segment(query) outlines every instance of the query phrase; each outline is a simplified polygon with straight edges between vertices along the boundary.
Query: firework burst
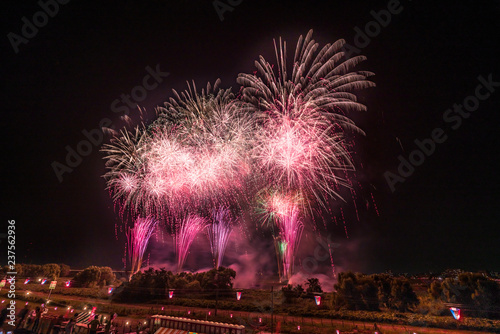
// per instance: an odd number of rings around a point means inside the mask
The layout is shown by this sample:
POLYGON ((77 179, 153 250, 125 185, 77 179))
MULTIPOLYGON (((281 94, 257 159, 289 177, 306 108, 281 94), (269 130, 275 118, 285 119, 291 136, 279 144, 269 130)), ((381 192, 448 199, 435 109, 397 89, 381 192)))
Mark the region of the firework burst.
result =
POLYGON ((276 187, 284 187, 288 190, 306 191, 313 195, 319 203, 324 204, 326 199, 331 197, 340 198, 336 188, 349 185, 338 171, 355 170, 345 138, 346 130, 364 133, 344 113, 354 110, 366 110, 365 106, 355 101, 356 97, 351 90, 375 86, 367 77, 373 74, 365 71, 351 72, 351 69, 366 58, 359 56, 345 60, 341 51, 345 41, 341 40, 325 46, 318 52, 318 44, 313 41, 311 29, 305 38, 300 37, 296 49, 290 78, 288 77, 286 57, 286 42, 279 41, 279 46, 275 45, 277 66, 273 66, 262 57, 255 64, 258 72, 254 75, 240 74, 237 80, 242 86, 242 99, 255 114, 260 126, 256 145, 253 154, 257 164, 263 171, 269 185, 276 187))

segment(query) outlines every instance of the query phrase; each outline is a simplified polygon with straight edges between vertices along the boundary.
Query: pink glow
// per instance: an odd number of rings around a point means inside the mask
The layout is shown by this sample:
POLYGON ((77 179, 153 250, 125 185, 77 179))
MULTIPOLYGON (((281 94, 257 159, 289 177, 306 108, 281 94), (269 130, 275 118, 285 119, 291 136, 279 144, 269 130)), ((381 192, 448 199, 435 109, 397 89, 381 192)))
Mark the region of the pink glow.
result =
POLYGON ((178 263, 178 271, 181 271, 186 259, 189 252, 189 249, 196 236, 206 225, 205 219, 201 217, 193 215, 188 215, 187 217, 180 221, 177 232, 176 239, 177 237, 176 243, 178 263))
POLYGON ((207 230, 209 238, 215 268, 218 269, 222 262, 229 237, 232 232, 232 227, 233 221, 230 214, 229 210, 223 207, 219 207, 218 209, 213 211, 213 223, 207 226, 207 230))
POLYGON ((277 226, 279 233, 274 236, 275 242, 275 247, 278 258, 278 263, 280 270, 280 276, 281 280, 289 280, 293 274, 294 266, 294 261, 296 253, 301 237, 304 226, 300 219, 300 205, 302 198, 297 194, 285 196, 279 193, 272 193, 267 195, 268 197, 264 198, 266 207, 264 215, 266 220, 272 222, 277 226))
POLYGON ((142 266, 143 262, 143 257, 147 247, 149 240, 155 229, 157 225, 158 221, 150 216, 144 218, 136 218, 134 228, 128 229, 127 233, 128 247, 128 256, 130 267, 130 274, 129 279, 136 273, 139 271, 142 266))

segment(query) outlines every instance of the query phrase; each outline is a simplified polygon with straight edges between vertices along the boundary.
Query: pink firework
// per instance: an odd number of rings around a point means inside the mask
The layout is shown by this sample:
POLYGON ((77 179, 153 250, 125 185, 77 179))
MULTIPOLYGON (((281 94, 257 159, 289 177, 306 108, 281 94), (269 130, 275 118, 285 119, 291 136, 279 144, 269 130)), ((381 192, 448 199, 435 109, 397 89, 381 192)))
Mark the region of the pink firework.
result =
POLYGON ((130 272, 129 279, 136 273, 140 270, 143 262, 143 257, 147 247, 149 240, 155 229, 157 225, 157 220, 151 217, 147 217, 145 218, 136 218, 135 224, 133 228, 129 228, 126 233, 128 242, 128 255, 130 267, 130 272))
POLYGON ((207 226, 207 230, 214 262, 214 265, 217 270, 222 263, 222 262, 229 237, 231 235, 232 231, 233 220, 230 213, 228 209, 223 207, 219 207, 216 211, 215 209, 212 216, 213 222, 207 226))
POLYGON ((176 236, 176 243, 178 271, 180 272, 182 269, 188 254, 189 254, 189 249, 197 234, 206 226, 206 222, 204 218, 194 215, 189 214, 188 216, 183 219, 178 223, 176 236))
POLYGON ((246 182, 251 172, 251 149, 254 145, 255 123, 251 114, 242 111, 230 90, 218 89, 218 81, 213 88, 209 85, 201 94, 192 91, 191 86, 180 95, 175 92, 177 99, 171 99, 158 113, 158 119, 146 129, 142 128, 134 133, 122 131, 120 136, 104 149, 107 153, 109 171, 106 175, 108 186, 114 197, 124 209, 128 209, 137 214, 144 213, 156 215, 182 216, 186 209, 210 209, 221 204, 232 202, 246 193, 246 182))
POLYGON ((321 48, 313 39, 311 30, 305 37, 300 36, 290 68, 287 64, 286 42, 275 43, 276 65, 272 65, 261 56, 256 63, 257 71, 253 74, 240 74, 236 80, 242 85, 237 99, 229 89, 219 89, 220 80, 198 93, 193 83, 186 91, 174 94, 158 111, 158 118, 149 126, 137 126, 134 131, 122 131, 105 148, 108 171, 106 175, 107 185, 122 214, 126 212, 134 216, 163 217, 175 235, 179 271, 183 266, 192 243, 198 232, 206 226, 204 220, 194 212, 207 217, 215 209, 220 215, 208 229, 215 266, 220 266, 232 226, 224 215, 224 207, 236 207, 243 211, 258 192, 267 194, 259 199, 264 203, 266 214, 276 229, 275 240, 281 279, 287 279, 293 274, 294 260, 304 226, 303 221, 316 205, 328 209, 330 199, 341 199, 342 188, 351 188, 353 184, 353 135, 364 134, 347 115, 352 111, 366 110, 365 106, 357 101, 353 91, 375 85, 367 78, 374 74, 366 71, 353 71, 354 67, 365 59, 362 55, 346 59, 342 50, 345 42, 340 40, 321 48))
POLYGON ((300 208, 303 204, 303 198, 298 194, 290 194, 286 195, 277 192, 273 193, 267 193, 263 199, 264 203, 264 220, 274 224, 279 231, 274 236, 277 257, 280 276, 280 281, 286 281, 290 279, 293 274, 295 256, 300 242, 304 226, 301 220, 301 212, 300 208))
POLYGON ((256 135, 256 144, 252 153, 258 170, 263 172, 266 185, 291 191, 307 192, 321 204, 325 204, 328 198, 341 198, 337 188, 350 186, 344 176, 344 171, 353 171, 354 167, 346 139, 346 132, 364 133, 345 115, 348 111, 366 110, 365 106, 356 101, 356 96, 349 91, 374 86, 373 82, 366 80, 372 73, 364 71, 351 72, 352 68, 366 58, 359 56, 344 60, 342 48, 346 41, 340 40, 321 49, 313 39, 311 29, 306 37, 300 36, 295 52, 290 75, 287 66, 287 57, 286 42, 279 41, 279 46, 275 45, 277 66, 273 66, 262 57, 256 63, 258 71, 254 74, 240 74, 237 80, 242 86, 242 99, 255 114, 260 130, 256 135))
POLYGON ((279 189, 278 193, 267 198, 267 209, 278 227, 279 233, 275 240, 276 249, 281 267, 282 278, 289 278, 293 272, 293 261, 303 228, 300 218, 305 212, 305 204, 317 203, 326 208, 328 200, 332 198, 341 199, 340 188, 345 187, 349 188, 348 172, 354 171, 348 133, 357 134, 364 134, 347 115, 347 112, 366 110, 365 106, 359 103, 352 91, 374 86, 373 82, 366 79, 374 73, 363 71, 352 72, 354 66, 366 59, 362 56, 345 59, 342 49, 346 41, 339 40, 322 48, 312 40, 312 30, 304 37, 300 36, 296 47, 291 69, 287 65, 287 53, 286 42, 275 43, 276 66, 269 63, 261 56, 255 63, 258 70, 253 74, 239 74, 237 81, 242 85, 241 99, 255 114, 259 128, 252 154, 257 170, 262 173, 263 184, 271 189, 279 189), (295 194, 300 197, 307 197, 308 201, 295 201, 295 194))

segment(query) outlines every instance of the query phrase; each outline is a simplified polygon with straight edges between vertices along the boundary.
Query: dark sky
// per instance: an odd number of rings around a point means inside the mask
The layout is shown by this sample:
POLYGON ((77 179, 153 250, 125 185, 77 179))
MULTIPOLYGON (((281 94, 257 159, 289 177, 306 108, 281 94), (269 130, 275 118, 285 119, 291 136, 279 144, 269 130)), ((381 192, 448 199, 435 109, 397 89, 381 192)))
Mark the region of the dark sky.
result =
MULTIPOLYGON (((343 268, 369 272, 391 270, 395 272, 439 271, 448 268, 500 270, 500 194, 498 125, 500 120, 500 84, 479 105, 468 118, 446 122, 443 118, 454 104, 474 101, 479 76, 500 83, 499 60, 500 1, 426 2, 404 0, 388 24, 376 31, 364 46, 356 37, 374 17, 370 12, 386 10, 391 1, 233 1, 234 10, 224 12, 222 22, 211 1, 72 1, 59 5, 58 12, 28 38, 14 47, 8 36, 22 36, 24 21, 43 20, 37 13, 42 9, 36 1, 10 1, 2 5, 3 104, 2 125, 2 233, 6 232, 7 219, 16 220, 16 262, 33 263, 61 262, 80 267, 95 264, 120 268, 124 245, 122 238, 115 238, 115 226, 119 220, 102 178, 105 168, 99 148, 92 145, 92 152, 60 182, 51 165, 55 161, 65 164, 67 146, 74 149, 85 137, 81 131, 99 128, 100 121, 107 118, 119 126, 121 113, 114 113, 110 104, 142 83, 147 66, 171 73, 138 104, 154 115, 154 107, 170 97, 172 89, 184 90, 186 80, 195 80, 199 87, 220 77, 223 87, 238 89, 235 79, 239 72, 254 72, 253 62, 260 54, 273 61, 272 39, 281 36, 287 40, 291 52, 299 36, 314 28, 316 38, 322 45, 343 38, 369 58, 359 68, 375 72, 373 79, 378 87, 358 93, 369 111, 351 115, 367 134, 358 141, 359 160, 364 164, 359 174, 378 206, 379 216, 372 209, 362 212, 360 221, 347 219, 348 240, 343 227, 330 229, 342 249, 335 252, 335 260, 343 268), (429 138, 435 128, 442 128, 446 138, 403 183, 397 183, 393 193, 383 176, 386 171, 398 174, 399 156, 407 159, 417 147, 414 141, 429 138)), ((489 92, 483 87, 479 93, 489 92)))

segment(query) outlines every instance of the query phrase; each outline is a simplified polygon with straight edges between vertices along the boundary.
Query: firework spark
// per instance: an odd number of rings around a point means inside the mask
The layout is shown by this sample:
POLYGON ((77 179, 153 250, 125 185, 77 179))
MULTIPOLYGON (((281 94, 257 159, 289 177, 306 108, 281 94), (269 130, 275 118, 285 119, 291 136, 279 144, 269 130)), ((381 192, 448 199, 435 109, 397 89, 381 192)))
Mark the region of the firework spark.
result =
POLYGON ((180 272, 182 269, 186 259, 189 252, 190 247, 196 236, 206 225, 205 219, 201 217, 193 215, 189 215, 181 220, 178 224, 176 236, 176 243, 178 271, 180 272))
POLYGON ((126 233, 128 242, 128 255, 130 267, 130 272, 129 279, 136 273, 140 270, 143 262, 143 257, 147 247, 149 240, 155 229, 157 225, 158 221, 150 216, 145 218, 136 218, 135 224, 133 228, 129 228, 126 233))
POLYGON ((281 281, 289 280, 293 273, 295 256, 300 242, 304 225, 301 220, 301 212, 300 208, 304 205, 302 196, 298 193, 285 195, 279 192, 264 191, 261 195, 261 212, 264 222, 272 225, 272 230, 277 229, 277 233, 273 233, 280 277, 281 281))
POLYGON ((215 269, 218 269, 222 262, 229 237, 232 232, 232 226, 234 222, 228 209, 223 207, 219 207, 218 209, 213 211, 212 220, 213 218, 213 223, 207 226, 207 230, 214 262, 215 269))

